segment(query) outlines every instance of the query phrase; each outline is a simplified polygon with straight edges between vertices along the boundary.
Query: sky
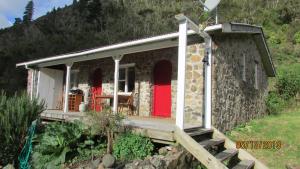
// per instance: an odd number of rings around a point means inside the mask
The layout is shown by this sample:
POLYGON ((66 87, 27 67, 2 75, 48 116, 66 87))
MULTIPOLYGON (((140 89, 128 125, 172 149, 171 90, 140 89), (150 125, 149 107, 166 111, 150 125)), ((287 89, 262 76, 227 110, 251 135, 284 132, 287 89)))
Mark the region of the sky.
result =
MULTIPOLYGON (((0 29, 12 26, 15 20, 15 18, 23 18, 23 14, 25 9, 25 7, 29 0, 0 0, 0 29)), ((34 4, 34 12, 33 19, 35 19, 46 14, 47 12, 52 10, 55 6, 55 8, 60 7, 64 7, 65 5, 69 5, 74 1, 72 0, 33 0, 34 4)))

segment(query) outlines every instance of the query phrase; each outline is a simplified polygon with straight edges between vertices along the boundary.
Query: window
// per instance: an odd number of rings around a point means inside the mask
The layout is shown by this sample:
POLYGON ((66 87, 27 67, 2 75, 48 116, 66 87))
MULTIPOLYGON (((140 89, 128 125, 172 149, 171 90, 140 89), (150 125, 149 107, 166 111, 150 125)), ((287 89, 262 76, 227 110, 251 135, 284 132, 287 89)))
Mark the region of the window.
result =
POLYGON ((134 90, 135 78, 135 71, 134 64, 129 64, 127 65, 120 65, 119 74, 119 92, 126 92, 124 93, 132 92, 134 90))
POLYGON ((246 56, 247 55, 243 54, 242 59, 242 64, 241 62, 242 68, 241 67, 242 71, 242 74, 241 74, 243 81, 247 82, 246 81, 246 56))
POLYGON ((78 87, 78 76, 79 70, 77 69, 73 69, 75 70, 71 70, 70 83, 71 89, 77 89, 78 87))
POLYGON ((254 85, 255 89, 258 89, 259 87, 259 66, 257 61, 255 61, 255 75, 254 73, 255 78, 254 85))

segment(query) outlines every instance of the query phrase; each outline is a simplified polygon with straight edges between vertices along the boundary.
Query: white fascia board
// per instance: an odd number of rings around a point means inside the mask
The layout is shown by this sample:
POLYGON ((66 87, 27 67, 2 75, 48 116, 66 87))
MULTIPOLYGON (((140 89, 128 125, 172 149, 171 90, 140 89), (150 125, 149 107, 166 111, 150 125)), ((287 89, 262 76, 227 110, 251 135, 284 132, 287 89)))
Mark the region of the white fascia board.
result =
POLYGON ((218 30, 222 30, 222 24, 219 24, 215 25, 209 26, 204 29, 205 32, 208 32, 218 30))
MULTIPOLYGON (((137 52, 142 51, 146 51, 147 49, 147 44, 149 45, 149 49, 151 50, 155 49, 159 49, 158 47, 162 45, 159 42, 163 43, 166 47, 171 47, 177 44, 174 40, 174 44, 170 41, 165 42, 165 40, 171 40, 174 38, 178 38, 179 34, 178 32, 174 32, 176 33, 172 33, 143 39, 127 42, 117 44, 98 48, 93 49, 80 52, 61 55, 30 61, 16 64, 17 67, 23 66, 38 65, 41 67, 49 64, 41 64, 43 63, 54 62, 48 65, 54 65, 60 62, 60 60, 62 65, 63 63, 68 62, 64 60, 72 61, 81 61, 94 59, 95 54, 103 52, 105 54, 100 56, 98 55, 95 59, 98 58, 102 58, 112 56, 116 54, 127 54, 136 52, 134 51, 135 49, 137 52), (126 51, 126 48, 130 48, 131 47, 137 47, 133 50, 133 49, 126 51), (94 57, 89 57, 93 55, 94 57), (157 43, 157 45, 154 44, 157 43)), ((192 35, 197 33, 196 32, 192 30, 188 30, 188 35, 192 35)), ((160 47, 163 48, 165 47, 160 47)))
POLYGON ((127 64, 120 64, 119 68, 125 68, 134 67, 135 65, 135 63, 129 63, 127 64))

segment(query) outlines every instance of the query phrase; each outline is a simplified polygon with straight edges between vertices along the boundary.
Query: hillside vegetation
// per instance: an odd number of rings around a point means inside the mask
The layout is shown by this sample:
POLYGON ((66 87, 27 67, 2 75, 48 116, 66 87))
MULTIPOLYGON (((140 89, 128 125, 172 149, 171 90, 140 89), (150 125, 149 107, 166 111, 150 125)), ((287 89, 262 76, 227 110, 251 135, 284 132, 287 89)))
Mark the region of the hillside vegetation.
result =
MULTIPOLYGON (((81 0, 78 2, 74 1, 73 5, 60 9, 54 9, 46 15, 31 22, 23 21, 17 19, 14 26, 0 31, 0 88, 6 90, 9 94, 26 87, 26 70, 14 68, 16 63, 38 58, 42 58, 58 54, 120 42, 169 32, 173 32, 177 30, 177 22, 173 15, 180 13, 184 13, 197 23, 207 24, 212 21, 208 19, 211 17, 204 12, 198 1, 194 0, 163 0, 159 1, 155 0, 113 0, 109 1, 101 0, 81 0)), ((276 65, 292 64, 299 63, 300 51, 300 0, 222 0, 218 10, 221 23, 226 22, 241 22, 260 25, 264 28, 273 57, 276 65)))

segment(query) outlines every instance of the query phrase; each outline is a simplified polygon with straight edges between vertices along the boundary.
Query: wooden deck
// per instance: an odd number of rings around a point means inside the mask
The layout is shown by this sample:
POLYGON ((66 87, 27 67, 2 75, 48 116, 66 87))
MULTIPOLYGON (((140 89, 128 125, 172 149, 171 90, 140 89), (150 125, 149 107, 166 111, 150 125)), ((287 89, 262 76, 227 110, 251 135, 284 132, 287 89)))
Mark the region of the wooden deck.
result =
POLYGON ((41 114, 41 119, 44 121, 73 121, 77 119, 78 120, 82 120, 85 116, 85 114, 80 112, 71 112, 65 113, 61 110, 46 110, 42 113, 41 114))
MULTIPOLYGON (((148 117, 132 116, 127 116, 123 121, 123 123, 126 127, 130 128, 136 133, 138 133, 150 138, 155 142, 169 144, 171 144, 175 142, 174 133, 176 128, 175 125, 175 119, 168 118, 148 117)), ((45 110, 41 115, 42 120, 47 121, 69 121, 80 120, 84 121, 85 115, 85 113, 77 112, 71 112, 65 113, 64 114, 62 110, 45 110)), ((186 125, 187 128, 196 127, 198 126, 196 126, 186 125)))

